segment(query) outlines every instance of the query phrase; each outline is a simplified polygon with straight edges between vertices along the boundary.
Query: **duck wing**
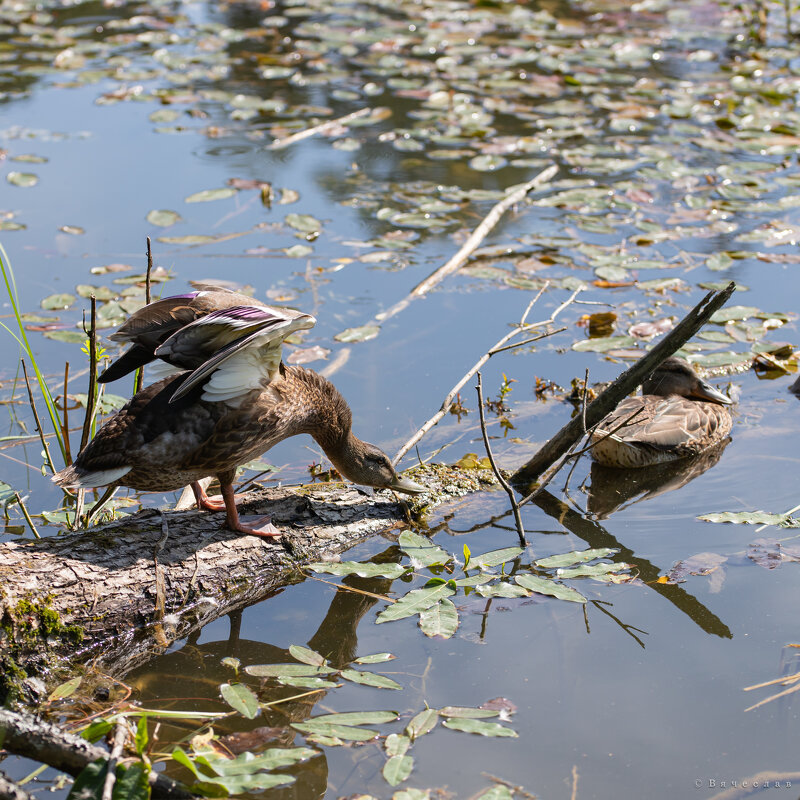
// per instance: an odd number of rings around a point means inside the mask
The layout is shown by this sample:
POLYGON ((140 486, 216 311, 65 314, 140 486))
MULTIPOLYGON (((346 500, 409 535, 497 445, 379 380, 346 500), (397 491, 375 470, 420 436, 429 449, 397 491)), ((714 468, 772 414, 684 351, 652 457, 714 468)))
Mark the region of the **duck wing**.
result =
POLYGON ((156 351, 156 355, 169 363, 194 369, 170 400, 176 401, 204 381, 208 381, 204 388, 203 399, 212 401, 229 400, 240 396, 271 381, 279 368, 283 340, 295 330, 311 328, 316 322, 313 316, 299 311, 262 306, 245 305, 214 312, 182 328, 165 341, 156 351), (200 365, 195 364, 199 355, 204 358, 200 365))
MULTIPOLYGON (((118 330, 109 337, 112 341, 131 343, 130 349, 112 363, 97 379, 104 383, 118 379, 155 359, 155 350, 174 333, 197 319, 215 311, 240 305, 262 305, 258 301, 236 292, 221 288, 200 289, 201 290, 157 300, 136 311, 118 330)), ((192 366, 200 365, 201 360, 192 366)))
POLYGON ((597 438, 622 425, 613 435, 621 441, 638 444, 662 450, 681 451, 685 448, 694 448, 698 442, 715 441, 728 434, 730 423, 725 431, 725 419, 730 419, 724 407, 716 404, 689 400, 676 394, 664 398, 653 396, 628 397, 610 414, 602 421, 595 434, 597 438), (628 424, 622 423, 636 413, 628 424))

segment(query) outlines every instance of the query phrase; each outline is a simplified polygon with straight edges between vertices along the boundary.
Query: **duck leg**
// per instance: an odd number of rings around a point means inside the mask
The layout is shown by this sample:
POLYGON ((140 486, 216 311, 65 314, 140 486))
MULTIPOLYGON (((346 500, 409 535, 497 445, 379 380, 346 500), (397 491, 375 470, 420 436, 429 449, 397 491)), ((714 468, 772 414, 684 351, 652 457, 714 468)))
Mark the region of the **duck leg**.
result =
POLYGON ((280 531, 272 524, 269 517, 258 517, 254 520, 256 524, 252 526, 243 524, 239 516, 236 506, 237 497, 233 490, 232 483, 220 480, 222 496, 209 497, 202 486, 195 481, 191 485, 198 507, 210 511, 226 511, 226 526, 230 529, 238 532, 266 537, 275 537, 280 535, 280 531))
POLYGON ((249 526, 242 523, 239 516, 235 501, 235 496, 232 483, 221 483, 222 494, 226 509, 226 526, 230 529, 241 533, 250 534, 262 537, 276 537, 281 535, 279 530, 271 523, 270 517, 255 517, 255 526, 249 526))

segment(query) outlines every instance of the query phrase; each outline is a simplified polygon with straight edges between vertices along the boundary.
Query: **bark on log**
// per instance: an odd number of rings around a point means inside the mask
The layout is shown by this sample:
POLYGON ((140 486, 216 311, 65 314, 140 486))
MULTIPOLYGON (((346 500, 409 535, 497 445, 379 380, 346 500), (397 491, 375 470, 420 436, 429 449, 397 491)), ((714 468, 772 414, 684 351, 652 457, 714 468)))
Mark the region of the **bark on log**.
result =
MULTIPOLYGON (((63 679, 63 656, 120 675, 213 619, 258 600, 301 577, 300 566, 335 556, 367 537, 403 523, 407 513, 390 492, 377 493, 370 499, 350 486, 318 485, 264 490, 248 496, 244 511, 269 514, 283 535, 279 541, 238 535, 223 528, 224 514, 147 510, 89 531, 39 540, 18 540, 0 546, 0 696, 13 692, 28 671, 52 680, 63 679), (62 673, 54 675, 60 659, 62 673)), ((432 491, 414 502, 412 513, 476 490, 495 480, 483 470, 465 471, 438 465, 412 469, 414 477, 432 491)))

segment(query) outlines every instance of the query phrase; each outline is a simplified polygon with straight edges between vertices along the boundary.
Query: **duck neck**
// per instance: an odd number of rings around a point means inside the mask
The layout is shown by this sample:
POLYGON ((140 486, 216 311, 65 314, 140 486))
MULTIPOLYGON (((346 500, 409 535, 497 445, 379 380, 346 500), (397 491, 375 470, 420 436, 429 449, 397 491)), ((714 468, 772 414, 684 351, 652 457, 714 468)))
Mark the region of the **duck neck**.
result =
POLYGON ((288 367, 293 378, 301 384, 305 395, 304 402, 308 412, 303 426, 304 430, 314 438, 337 469, 341 472, 341 465, 348 463, 364 444, 351 432, 352 414, 347 403, 334 385, 318 373, 299 367, 288 367))

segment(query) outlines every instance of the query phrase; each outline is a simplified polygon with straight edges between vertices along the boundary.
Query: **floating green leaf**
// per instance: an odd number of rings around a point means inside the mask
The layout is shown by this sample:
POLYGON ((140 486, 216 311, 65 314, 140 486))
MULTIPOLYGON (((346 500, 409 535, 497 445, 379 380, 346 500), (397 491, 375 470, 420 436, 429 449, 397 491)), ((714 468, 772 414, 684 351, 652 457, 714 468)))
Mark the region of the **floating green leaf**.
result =
POLYGON ((296 230, 306 233, 311 233, 319 231, 322 227, 322 223, 314 217, 308 214, 288 213, 285 218, 285 223, 290 227, 296 230))
POLYGON ((436 564, 445 564, 453 558, 444 550, 430 541, 430 539, 412 531, 405 530, 400 535, 398 541, 399 546, 409 557, 417 568, 430 566, 436 564))
POLYGON ((356 683, 382 689, 387 689, 398 690, 403 688, 399 683, 383 675, 375 673, 351 669, 341 670, 340 676, 344 679, 356 683))
POLYGON ((619 548, 596 548, 580 551, 574 551, 545 558, 536 560, 534 565, 540 568, 558 568, 570 566, 577 563, 582 563, 600 558, 606 558, 618 552, 619 548))
POLYGON ((481 585, 476 588, 476 593, 483 597, 495 597, 508 598, 525 597, 529 596, 529 592, 521 586, 503 581, 485 585, 481 585))
POLYGON ((416 614, 435 605, 440 599, 453 595, 456 591, 445 583, 437 585, 411 590, 397 601, 379 613, 376 619, 376 623, 381 623, 405 618, 416 614))
POLYGON ((391 756, 384 765, 382 772, 384 778, 390 786, 397 786, 409 777, 413 769, 413 757, 406 755, 391 756))
POLYGON ((356 725, 372 725, 395 721, 399 716, 396 711, 360 711, 355 712, 334 713, 318 716, 312 718, 307 721, 314 722, 323 722, 333 724, 356 725))
POLYGON ((278 677, 282 676, 295 677, 308 677, 329 674, 335 671, 331 668, 327 667, 290 663, 280 664, 250 665, 243 669, 246 673, 255 677, 278 677))
POLYGON ((514 730, 498 723, 488 722, 478 719, 456 718, 451 718, 443 721, 444 726, 451 729, 488 737, 510 737, 515 738, 519 735, 514 730))
POLYGON ((23 188, 28 188, 36 185, 39 179, 36 174, 12 171, 7 174, 7 181, 12 185, 23 188))
POLYGON ((393 563, 378 564, 367 562, 342 561, 344 562, 316 562, 306 565, 313 571, 341 576, 356 575, 360 577, 384 577, 392 579, 397 578, 406 572, 407 568, 399 564, 393 563))
POLYGON ((290 654, 297 660, 303 663, 314 666, 324 666, 326 662, 325 658, 314 650, 303 646, 291 645, 289 649, 290 654))
POLYGON ((182 221, 182 217, 175 211, 162 209, 154 209, 147 213, 146 220, 152 224, 161 227, 168 227, 178 222, 182 221))
POLYGON ((326 689, 335 688, 339 685, 335 681, 331 681, 316 677, 291 677, 283 675, 276 678, 277 682, 283 685, 299 688, 316 689, 326 689))
POLYGON ((544 594, 568 601, 582 603, 586 603, 586 598, 574 589, 567 587, 552 580, 530 575, 524 574, 515 576, 515 581, 525 588, 540 594, 544 594))
POLYGON ((635 344, 637 340, 631 336, 613 336, 600 338, 580 340, 572 345, 573 350, 581 352, 596 352, 603 353, 613 349, 630 347, 635 344))
POLYGON ((756 511, 726 512, 711 513, 698 516, 700 520, 716 523, 751 524, 758 525, 762 524, 783 526, 794 518, 784 514, 768 512, 758 510, 756 511))
POLYGON ((456 632, 459 622, 458 613, 454 604, 448 599, 442 599, 433 606, 420 612, 420 629, 429 637, 439 636, 443 638, 449 638, 456 632))
POLYGON ((367 341, 378 336, 380 328, 374 325, 365 325, 360 327, 349 328, 342 331, 334 336, 334 340, 345 343, 351 343, 367 341))
POLYGON ((51 294, 40 301, 40 307, 47 310, 60 310, 70 308, 77 299, 74 295, 65 293, 51 294))
POLYGON ((525 551, 521 548, 517 547, 509 547, 491 551, 477 555, 472 555, 469 565, 470 568, 476 568, 480 569, 494 567, 519 557, 525 551))
POLYGON ((313 719, 304 723, 292 723, 291 726, 300 732, 314 734, 339 738, 348 741, 368 741, 377 737, 379 732, 359 727, 322 722, 315 722, 313 719))
POLYGON ((428 708, 415 715, 409 722, 405 730, 409 737, 414 740, 429 732, 435 728, 439 720, 439 712, 435 709, 428 708))
POLYGON ((392 660, 396 658, 393 654, 386 652, 382 653, 378 653, 365 656, 359 657, 354 660, 354 663, 361 664, 369 664, 380 663, 392 660))
POLYGON ((220 692, 223 698, 232 708, 240 713, 248 719, 255 719, 260 712, 260 708, 258 699, 254 693, 246 686, 238 683, 232 684, 225 683, 220 686, 220 692))
POLYGON ((229 186, 220 188, 205 190, 194 193, 185 198, 185 202, 190 203, 216 201, 214 200, 225 199, 237 194, 237 190, 229 186))

